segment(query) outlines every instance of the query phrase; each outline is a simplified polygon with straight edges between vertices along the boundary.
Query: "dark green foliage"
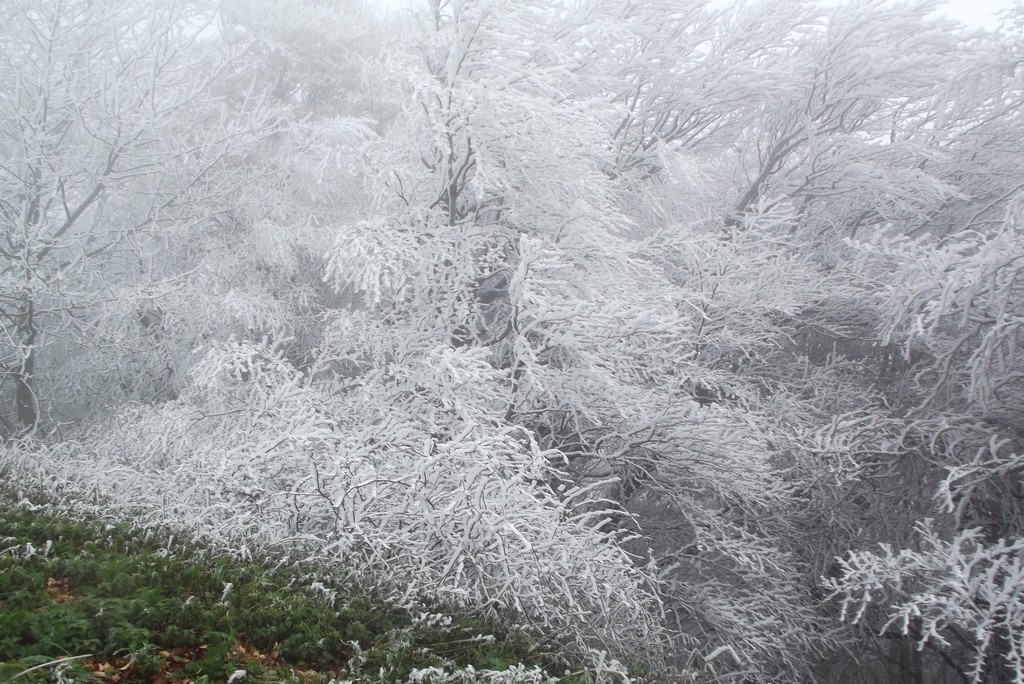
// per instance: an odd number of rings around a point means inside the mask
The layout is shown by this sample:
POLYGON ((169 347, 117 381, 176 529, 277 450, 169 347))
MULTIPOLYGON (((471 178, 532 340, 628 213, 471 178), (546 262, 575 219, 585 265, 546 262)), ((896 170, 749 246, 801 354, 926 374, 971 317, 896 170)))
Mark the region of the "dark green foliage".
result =
POLYGON ((462 618, 438 626, 377 603, 317 569, 271 569, 256 563, 235 563, 171 541, 171 534, 142 534, 123 525, 105 525, 96 521, 76 522, 35 509, 15 507, 0 493, 0 682, 20 672, 19 681, 45 681, 59 661, 65 678, 102 677, 103 681, 226 681, 235 670, 246 669, 249 681, 324 681, 342 674, 357 681, 385 672, 389 680, 403 679, 413 668, 467 666, 500 670, 518 662, 547 665, 552 672, 564 672, 573 663, 549 654, 539 655, 535 643, 517 633, 504 633, 493 625, 462 618), (308 589, 314 582, 335 596, 331 604, 308 589))

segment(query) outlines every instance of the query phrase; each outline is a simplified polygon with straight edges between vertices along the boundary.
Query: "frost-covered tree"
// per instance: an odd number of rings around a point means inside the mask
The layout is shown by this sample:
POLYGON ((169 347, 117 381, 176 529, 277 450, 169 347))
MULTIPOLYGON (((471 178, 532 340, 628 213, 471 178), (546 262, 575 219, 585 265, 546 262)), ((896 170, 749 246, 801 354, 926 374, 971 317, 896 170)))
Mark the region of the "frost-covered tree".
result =
MULTIPOLYGON (((399 86, 389 93, 397 113, 384 141, 369 146, 367 175, 376 215, 346 229, 331 254, 330 271, 339 290, 357 295, 362 304, 340 318, 335 352, 387 409, 388 420, 426 426, 435 438, 451 439, 467 420, 524 428, 559 460, 560 477, 547 486, 587 486, 618 505, 601 529, 641 535, 628 544, 639 560, 658 566, 679 649, 697 663, 709 659, 720 672, 751 667, 764 674, 803 671, 820 637, 800 626, 816 621, 798 564, 782 542, 783 515, 756 525, 752 519, 790 506, 788 486, 772 465, 766 424, 751 423, 740 411, 700 411, 701 392, 756 396, 755 384, 721 382, 734 371, 714 365, 772 339, 747 318, 755 309, 767 320, 763 285, 770 284, 776 312, 793 311, 806 300, 791 293, 816 277, 813 266, 780 250, 768 256, 753 239, 732 250, 713 232, 664 230, 647 245, 625 193, 635 181, 615 172, 617 153, 603 142, 622 114, 614 94, 603 88, 596 66, 582 63, 576 45, 599 35, 587 17, 557 6, 466 2, 435 5, 419 54, 404 49, 390 53, 372 74, 399 86), (423 374, 438 345, 482 354, 503 378, 482 405, 435 395, 438 380, 423 374), (709 273, 674 283, 665 259, 653 259, 660 247, 688 251, 689 263, 709 273), (727 285, 714 280, 732 272, 731 258, 744 259, 727 285), (792 287, 771 279, 794 266, 792 287), (569 68, 592 74, 576 83, 569 68), (772 635, 789 634, 786 647, 772 635)), ((779 226, 766 216, 761 225, 767 233, 779 226)))
POLYGON ((927 17, 932 8, 929 3, 898 5, 876 2, 839 5, 820 10, 820 15, 806 25, 807 36, 788 64, 793 76, 787 96, 779 106, 770 107, 748 131, 749 141, 738 144, 739 193, 728 219, 741 225, 748 210, 781 203, 793 206, 799 214, 793 234, 830 252, 836 239, 855 235, 861 226, 920 218, 956 191, 920 169, 924 162, 940 154, 940 150, 919 143, 919 129, 928 128, 933 96, 948 80, 957 58, 956 42, 950 27, 927 17))
MULTIPOLYGON (((0 249, 2 350, 5 433, 33 429, 76 417, 63 411, 76 402, 103 404, 126 382, 160 384, 158 378, 118 378, 116 363, 95 374, 79 372, 112 349, 127 356, 152 333, 156 315, 148 302, 162 285, 152 282, 149 269, 155 243, 218 212, 217 204, 243 181, 238 174, 223 172, 224 161, 259 121, 252 107, 229 113, 215 89, 227 70, 227 56, 212 37, 215 11, 202 3, 178 2, 156 4, 142 1, 72 2, 10 2, 2 8, 0 126, 3 243, 0 249), (111 327, 110 314, 121 321, 111 327)), ((159 375, 158 368, 138 369, 159 375)))
MULTIPOLYGON (((887 229, 897 231, 939 230, 984 182, 967 168, 974 161, 1008 169, 1019 156, 1012 151, 1012 68, 987 69, 1002 85, 961 92, 964 63, 998 65, 1012 53, 1012 42, 960 44, 951 26, 928 19, 929 4, 897 6, 874 3, 817 9, 755 5, 722 20, 739 30, 743 20, 762 15, 769 19, 719 38, 704 14, 688 25, 684 13, 632 26, 628 18, 641 11, 662 12, 656 4, 631 3, 618 24, 609 18, 602 29, 624 48, 614 54, 637 84, 623 95, 628 114, 616 131, 623 156, 638 168, 647 185, 631 184, 644 208, 633 211, 652 247, 649 258, 667 271, 689 301, 699 363, 687 370, 700 381, 703 402, 743 404, 746 419, 761 418, 778 467, 785 464, 793 508, 775 518, 786 542, 805 539, 796 552, 813 583, 817 575, 837 571, 831 557, 872 542, 914 543, 914 523, 932 512, 931 496, 947 475, 942 450, 962 451, 979 433, 951 440, 934 415, 907 420, 906 410, 932 389, 913 377, 936 359, 923 342, 894 337, 876 325, 891 306, 863 292, 875 274, 886 280, 893 271, 863 266, 840 238, 887 229), (764 93, 737 68, 729 81, 694 78, 690 72, 731 49, 733 65, 747 64, 766 84, 764 93), (686 109, 709 88, 746 89, 747 95, 717 116, 714 102, 686 109), (757 260, 746 262, 735 232, 716 229, 715 211, 744 236, 757 260), (671 43, 660 31, 692 49, 688 60, 663 58, 671 43), (735 187, 735 205, 722 204, 723 194, 705 187, 735 187), (774 289, 788 278, 801 278, 801 284, 774 289), (720 133, 732 134, 735 146, 723 144, 720 133), (634 54, 652 57, 631 65, 634 54), (772 34, 773 19, 786 30, 772 34)), ((940 287, 934 273, 917 281, 921 289, 940 287)), ((996 266, 994 251, 977 255, 978 263, 996 266)), ((969 241, 959 245, 964 253, 976 253, 969 241)), ((1012 171, 1000 182, 1012 190, 1012 171)))
POLYGON ((919 404, 905 421, 922 435, 923 457, 939 468, 943 477, 932 477, 934 506, 923 512, 917 532, 902 542, 899 552, 886 544, 879 553, 868 547, 851 552, 830 585, 843 602, 845 616, 915 641, 917 648, 940 654, 949 665, 971 681, 1020 681, 1022 671, 1017 633, 1022 626, 1017 597, 1020 556, 1019 541, 1024 524, 1019 505, 1022 436, 1016 418, 1021 409, 1020 362, 1017 346, 1020 291, 1017 275, 1022 252, 1018 233, 1021 219, 1020 197, 1008 202, 1001 226, 986 234, 970 231, 944 238, 883 238, 861 246, 866 252, 865 269, 884 264, 887 283, 880 293, 888 302, 887 334, 910 349, 923 349, 929 360, 916 374, 913 397, 919 404))
POLYGON ((222 39, 244 49, 222 89, 230 107, 244 109, 246 100, 255 100, 266 123, 265 134, 228 163, 245 175, 245 181, 217 215, 166 242, 155 264, 164 278, 181 284, 158 301, 165 321, 176 331, 165 347, 176 347, 178 377, 183 381, 195 357, 191 352, 232 336, 284 346, 291 361, 302 369, 308 364, 322 332, 322 314, 334 297, 323 282, 323 255, 331 244, 336 226, 357 212, 362 199, 356 172, 359 150, 374 133, 356 93, 362 61, 372 46, 377 25, 359 5, 340 7, 308 2, 269 2, 258 8, 223 5, 220 16, 222 39))
POLYGON ((397 45, 369 73, 389 72, 387 86, 368 99, 383 115, 375 124, 317 111, 304 121, 292 120, 288 105, 305 106, 303 85, 287 90, 269 138, 246 150, 240 166, 256 171, 235 198, 246 202, 166 247, 160 265, 182 281, 182 290, 162 302, 200 346, 177 396, 161 404, 127 406, 88 432, 83 444, 94 463, 118 463, 122 501, 137 501, 142 490, 164 492, 149 514, 181 518, 214 540, 243 536, 328 560, 408 600, 427 595, 554 633, 558 640, 656 659, 662 649, 660 607, 652 572, 622 547, 627 530, 602 526, 605 517, 623 512, 595 486, 573 484, 559 469, 564 453, 543 445, 513 418, 533 387, 516 388, 516 377, 565 320, 587 330, 586 310, 613 322, 615 311, 600 300, 578 303, 588 283, 555 245, 563 234, 580 260, 628 269, 628 262, 599 241, 614 238, 613 211, 597 164, 604 121, 586 109, 557 98, 556 66, 520 82, 508 72, 510 94, 492 93, 479 80, 502 74, 510 63, 495 56, 461 67, 479 30, 482 44, 508 49, 505 29, 525 36, 543 14, 510 2, 491 20, 482 6, 438 7, 425 56, 397 45), (312 291, 323 337, 291 326, 303 285, 312 291), (548 153, 560 135, 571 135, 581 153, 556 161, 548 153), (328 231, 335 233, 322 263, 314 259, 317 240, 328 231), (327 290, 313 288, 308 275, 325 266, 327 290), (516 148, 504 137, 510 129, 520 138, 516 148), (544 280, 547 271, 566 283, 544 280))

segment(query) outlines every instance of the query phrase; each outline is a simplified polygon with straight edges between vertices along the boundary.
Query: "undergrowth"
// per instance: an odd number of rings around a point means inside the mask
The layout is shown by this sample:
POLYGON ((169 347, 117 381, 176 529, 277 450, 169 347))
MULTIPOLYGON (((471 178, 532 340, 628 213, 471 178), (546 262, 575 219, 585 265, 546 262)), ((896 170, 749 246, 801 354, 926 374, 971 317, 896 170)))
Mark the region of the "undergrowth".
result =
POLYGON ((276 567, 269 559, 245 563, 218 557, 208 551, 175 540, 170 531, 134 530, 126 525, 60 516, 49 506, 32 504, 0 491, 0 682, 156 682, 160 683, 239 682, 508 682, 585 681, 576 661, 547 652, 523 634, 426 606, 419 612, 390 608, 317 568, 276 567))

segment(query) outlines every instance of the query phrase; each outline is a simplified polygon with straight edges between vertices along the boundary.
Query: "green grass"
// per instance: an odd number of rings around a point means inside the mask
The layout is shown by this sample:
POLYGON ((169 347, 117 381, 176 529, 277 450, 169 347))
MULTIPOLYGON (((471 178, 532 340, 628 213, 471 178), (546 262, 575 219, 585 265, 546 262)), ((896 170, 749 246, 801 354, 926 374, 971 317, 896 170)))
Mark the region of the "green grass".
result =
POLYGON ((517 662, 558 674, 579 664, 539 650, 530 639, 497 626, 452 615, 452 620, 417 617, 372 600, 355 588, 309 569, 274 569, 267 563, 241 563, 219 558, 203 550, 172 543, 168 532, 144 534, 124 526, 59 517, 40 509, 13 506, 13 500, 0 494, 0 681, 191 682, 226 682, 236 670, 246 670, 248 682, 402 681, 412 670, 430 667, 503 670, 517 662))

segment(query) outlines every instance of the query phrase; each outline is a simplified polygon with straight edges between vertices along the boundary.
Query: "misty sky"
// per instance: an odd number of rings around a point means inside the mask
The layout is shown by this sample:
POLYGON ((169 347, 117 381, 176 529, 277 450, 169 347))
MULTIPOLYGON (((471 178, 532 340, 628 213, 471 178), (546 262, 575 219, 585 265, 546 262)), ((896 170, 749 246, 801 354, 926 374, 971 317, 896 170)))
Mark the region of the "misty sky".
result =
POLYGON ((945 14, 968 25, 992 28, 998 26, 998 21, 994 15, 998 12, 1012 7, 1012 0, 951 0, 943 10, 945 14))

